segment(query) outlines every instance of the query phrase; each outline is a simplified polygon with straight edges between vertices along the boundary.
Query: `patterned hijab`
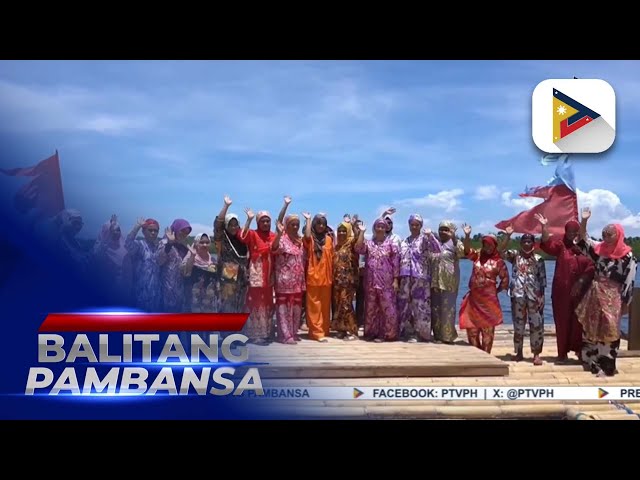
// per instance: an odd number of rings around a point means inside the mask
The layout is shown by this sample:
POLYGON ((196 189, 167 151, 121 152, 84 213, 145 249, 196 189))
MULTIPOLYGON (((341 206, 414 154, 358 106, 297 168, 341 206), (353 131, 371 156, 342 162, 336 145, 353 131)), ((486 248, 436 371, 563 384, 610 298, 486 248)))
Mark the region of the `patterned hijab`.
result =
POLYGON ((344 227, 347 231, 347 239, 354 237, 353 228, 350 222, 348 222, 344 221, 346 222, 341 222, 338 227, 338 231, 341 227, 344 227))
POLYGON ((494 235, 486 235, 482 237, 482 242, 491 244, 495 248, 491 254, 485 253, 485 251, 481 249, 480 258, 480 263, 485 264, 489 260, 497 260, 501 258, 500 254, 497 249, 498 242, 494 235))
POLYGON ((200 256, 200 253, 198 253, 198 245, 201 239, 205 236, 211 238, 207 233, 199 233, 194 239, 193 245, 197 252, 195 258, 194 262, 194 266, 199 268, 206 269, 213 264, 212 258, 208 249, 205 256, 200 256))
MULTIPOLYGON (((287 229, 290 222, 294 220, 298 220, 299 222, 299 215, 295 214, 290 214, 285 217, 284 222, 285 232, 286 234, 286 229, 287 229)), ((294 238, 289 237, 290 240, 294 243, 298 245, 302 244, 302 239, 298 232, 298 235, 294 238)))
POLYGON ((119 266, 123 264, 125 256, 128 252, 125 247, 125 242, 124 237, 121 232, 120 237, 116 238, 115 231, 120 225, 116 222, 113 223, 109 222, 105 222, 102 226, 97 239, 98 242, 105 246, 105 254, 109 259, 110 261, 119 266))
POLYGON ((444 227, 448 228, 451 232, 455 233, 457 231, 457 227, 455 223, 451 220, 442 220, 444 221, 440 222, 439 227, 444 227))
POLYGON ((314 252, 317 259, 321 260, 323 253, 323 249, 326 242, 326 238, 329 231, 326 216, 322 213, 315 215, 312 221, 311 228, 312 236, 314 244, 314 252), (324 232, 321 234, 316 231, 316 227, 320 222, 324 222, 325 228, 324 232))
MULTIPOLYGON (((225 216, 224 222, 225 228, 225 235, 230 244, 232 245, 236 252, 238 256, 246 257, 248 249, 246 245, 240 241, 237 235, 231 235, 228 230, 230 222, 235 219, 240 225, 239 218, 236 214, 230 213, 225 216)), ((238 233, 241 232, 239 228, 238 233)))

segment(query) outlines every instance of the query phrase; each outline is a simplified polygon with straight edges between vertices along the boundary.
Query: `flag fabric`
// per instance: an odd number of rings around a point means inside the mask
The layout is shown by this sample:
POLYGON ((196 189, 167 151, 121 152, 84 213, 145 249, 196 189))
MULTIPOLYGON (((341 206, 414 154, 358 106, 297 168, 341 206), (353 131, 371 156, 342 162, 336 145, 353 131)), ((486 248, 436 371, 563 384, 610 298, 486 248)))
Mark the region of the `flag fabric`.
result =
POLYGON ((500 222, 494 226, 502 231, 510 224, 516 233, 541 234, 542 226, 534 216, 539 213, 548 219, 548 229, 551 234, 563 236, 565 224, 571 220, 578 220, 578 212, 577 197, 573 173, 566 153, 554 159, 552 156, 544 157, 542 164, 548 164, 559 160, 554 177, 544 186, 528 188, 519 196, 526 197, 542 198, 543 202, 509 219, 500 222))
POLYGON ((57 150, 54 155, 31 167, 7 169, 0 169, 2 173, 9 176, 24 177, 33 177, 33 179, 21 187, 14 197, 14 206, 21 214, 26 214, 33 210, 46 217, 51 217, 65 209, 58 153, 57 150))

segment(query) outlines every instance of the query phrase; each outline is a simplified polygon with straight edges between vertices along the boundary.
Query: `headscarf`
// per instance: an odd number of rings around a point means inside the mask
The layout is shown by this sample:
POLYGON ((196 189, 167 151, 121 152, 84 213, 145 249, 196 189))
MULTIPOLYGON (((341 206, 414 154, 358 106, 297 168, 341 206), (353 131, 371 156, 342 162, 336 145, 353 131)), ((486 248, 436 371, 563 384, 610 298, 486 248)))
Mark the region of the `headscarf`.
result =
POLYGON ((263 241, 268 242, 271 237, 272 231, 262 231, 259 226, 259 223, 262 218, 267 217, 270 219, 272 218, 269 212, 265 210, 261 210, 256 215, 256 232, 263 241))
POLYGON ((393 231, 393 220, 391 216, 390 215, 386 215, 383 219, 387 227, 387 234, 391 234, 393 231))
POLYGON ((147 218, 142 225, 142 229, 146 229, 154 225, 159 228, 159 222, 156 220, 152 218, 147 218))
POLYGON ((97 238, 98 243, 102 244, 105 254, 109 260, 117 266, 122 266, 125 256, 128 252, 125 247, 124 237, 121 232, 120 237, 116 240, 113 233, 119 226, 118 222, 111 223, 110 221, 103 224, 97 238))
POLYGON ((329 229, 327 220, 325 214, 319 212, 313 219, 311 225, 311 231, 314 244, 314 252, 317 259, 321 260, 323 253, 323 249, 326 242, 326 238, 329 233, 329 229), (323 233, 317 233, 316 228, 317 224, 321 222, 323 219, 326 227, 323 233))
POLYGON ((234 219, 239 223, 239 219, 238 215, 231 213, 230 213, 225 216, 224 221, 225 228, 228 228, 230 221, 234 219))
POLYGON ((421 215, 416 213, 417 214, 411 214, 409 217, 408 222, 409 224, 414 221, 418 221, 420 224, 421 226, 421 228, 424 223, 423 219, 421 215))
POLYGON ((351 223, 349 222, 344 221, 339 224, 337 231, 338 230, 342 227, 344 227, 347 231, 347 239, 352 238, 354 234, 353 233, 353 227, 351 223))
POLYGON ((235 219, 239 223, 239 218, 236 214, 230 213, 225 216, 224 220, 225 232, 224 232, 226 237, 235 250, 237 255, 241 257, 246 257, 248 251, 247 247, 244 243, 240 241, 237 235, 232 235, 228 232, 228 228, 231 221, 235 219))
POLYGON ((78 220, 82 221, 82 215, 79 210, 73 209, 67 209, 62 211, 56 216, 56 220, 59 230, 62 232, 69 230, 72 225, 74 220, 78 220))
POLYGON ((574 243, 567 238, 566 233, 568 229, 579 230, 581 225, 575 220, 569 220, 565 225, 565 234, 563 237, 563 242, 565 246, 568 250, 571 250, 573 254, 577 255, 583 253, 581 249, 574 243))
POLYGON ((374 235, 375 235, 376 228, 378 225, 382 225, 386 227, 384 228, 388 228, 388 224, 384 218, 379 218, 374 221, 372 228, 374 235))
MULTIPOLYGON (((299 215, 297 214, 289 214, 284 218, 284 222, 285 232, 286 234, 286 229, 287 229, 290 222, 294 220, 298 220, 299 222, 299 215)), ((291 241, 299 245, 301 244, 302 240, 302 238, 298 231, 298 235, 294 238, 289 237, 291 241)))
POLYGON ((199 268, 206 269, 213 264, 212 259, 209 251, 208 250, 205 257, 201 257, 197 250, 197 246, 204 235, 211 239, 210 235, 206 233, 199 233, 194 239, 193 246, 196 251, 196 255, 194 261, 194 266, 199 268))
POLYGON ((530 240, 532 243, 532 248, 530 252, 525 252, 521 249, 522 253, 526 255, 532 254, 535 250, 536 249, 535 238, 533 234, 526 233, 521 236, 520 241, 521 245, 525 240, 530 240))
POLYGON ((577 221, 573 220, 569 220, 565 225, 565 231, 573 227, 574 230, 578 230, 580 229, 580 225, 577 221))
POLYGON ((184 219, 175 219, 171 225, 171 230, 173 233, 177 233, 183 230, 184 229, 188 229, 190 234, 192 230, 192 228, 188 221, 184 219))
POLYGON ((605 227, 605 230, 615 229, 617 235, 616 244, 611 245, 603 241, 595 245, 594 249, 596 254, 601 257, 616 260, 624 257, 631 251, 631 247, 630 247, 624 243, 624 235, 625 237, 624 228, 619 224, 610 224, 605 227))
POLYGON ((267 217, 271 219, 271 216, 269 212, 265 210, 261 210, 263 211, 259 211, 256 215, 256 221, 258 224, 263 217, 267 217))
POLYGON ((492 254, 488 254, 483 250, 481 250, 480 257, 480 263, 483 264, 490 260, 497 260, 501 258, 500 254, 497 249, 498 242, 494 235, 486 235, 482 237, 482 242, 489 243, 495 247, 492 254))
POLYGON ((54 218, 52 222, 49 226, 52 243, 60 249, 60 253, 67 255, 75 262, 84 268, 88 265, 90 257, 89 253, 82 246, 77 239, 75 229, 72 233, 72 226, 74 221, 78 220, 82 221, 82 215, 78 210, 72 209, 60 211, 54 218))
POLYGON ((267 217, 271 219, 270 213, 265 210, 257 212, 256 219, 256 229, 253 231, 259 240, 251 245, 251 249, 249 251, 251 262, 257 262, 260 258, 264 266, 263 271, 263 286, 269 286, 272 276, 271 257, 271 251, 272 243, 275 238, 275 233, 270 230, 266 231, 262 231, 260 228, 259 223, 262 218, 267 217))
MULTIPOLYGON (((188 229, 191 234, 192 228, 187 220, 183 219, 175 219, 170 227, 171 231, 175 234, 183 230, 184 229, 188 229)), ((187 247, 182 243, 176 243, 171 244, 178 252, 183 260, 188 252, 187 247)))
POLYGON ((452 231, 453 232, 457 231, 457 227, 455 223, 451 220, 444 220, 440 222, 439 227, 439 228, 444 227, 445 227, 452 231))

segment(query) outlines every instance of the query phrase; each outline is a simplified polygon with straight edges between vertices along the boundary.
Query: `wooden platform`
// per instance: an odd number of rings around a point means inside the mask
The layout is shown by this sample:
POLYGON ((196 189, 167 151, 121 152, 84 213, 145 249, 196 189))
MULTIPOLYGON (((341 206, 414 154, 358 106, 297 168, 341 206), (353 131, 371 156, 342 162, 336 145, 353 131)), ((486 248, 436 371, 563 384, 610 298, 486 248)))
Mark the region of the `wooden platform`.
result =
MULTIPOLYGON (((640 386, 640 358, 621 355, 617 362, 618 374, 613 377, 600 378, 584 370, 576 359, 561 363, 556 362, 557 351, 554 327, 546 324, 542 366, 533 366, 528 341, 525 336, 525 360, 521 362, 510 361, 507 355, 513 352, 513 327, 504 325, 497 329, 492 354, 488 355, 474 349, 463 342, 453 346, 429 344, 409 344, 401 342, 385 344, 374 344, 360 341, 346 342, 333 338, 326 344, 308 341, 292 346, 274 344, 264 347, 251 347, 250 359, 272 357, 273 376, 264 378, 263 384, 267 387, 342 386, 431 386, 435 387, 462 386, 508 387, 581 386, 640 386), (497 362, 499 374, 479 375, 461 367, 469 358, 481 360, 491 369, 497 362), (460 372, 442 376, 422 373, 435 366, 445 373, 443 364, 454 366, 460 372), (404 376, 394 375, 403 370, 404 376)), ((272 413, 280 413, 286 418, 361 419, 499 419, 640 420, 640 399, 617 406, 603 400, 581 401, 542 400, 527 402, 491 401, 359 400, 355 401, 279 399, 267 402, 272 413)), ((620 350, 627 351, 627 340, 622 340, 620 350)))
POLYGON ((305 379, 320 378, 343 379, 351 378, 410 377, 481 377, 485 376, 498 377, 510 374, 508 364, 491 355, 462 342, 452 345, 429 343, 412 343, 400 342, 376 343, 359 340, 349 342, 331 337, 326 344, 310 340, 302 340, 296 345, 284 345, 276 343, 266 346, 250 346, 249 360, 253 362, 264 362, 270 365, 260 367, 261 378, 300 378, 305 379))

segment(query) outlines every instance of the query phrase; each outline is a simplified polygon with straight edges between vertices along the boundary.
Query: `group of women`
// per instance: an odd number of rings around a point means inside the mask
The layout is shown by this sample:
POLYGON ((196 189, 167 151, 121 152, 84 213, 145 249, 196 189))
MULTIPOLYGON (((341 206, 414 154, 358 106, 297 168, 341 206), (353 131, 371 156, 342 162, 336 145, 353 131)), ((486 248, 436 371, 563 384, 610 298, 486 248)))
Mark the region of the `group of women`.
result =
MULTIPOLYGON (((539 214, 535 215, 541 225, 542 235, 540 245, 541 250, 557 259, 551 294, 559 362, 567 361, 569 352, 573 351, 586 369, 599 376, 613 376, 616 372, 616 360, 621 338, 620 323, 623 316, 629 311, 636 272, 636 262, 630 247, 624 243, 624 228, 619 224, 609 224, 602 231, 602 242, 596 242, 587 234, 587 225, 592 212, 586 207, 581 213, 581 223, 570 221, 566 224, 563 238, 550 237, 547 218, 539 214)), ((508 290, 511 297, 514 328, 515 361, 523 360, 523 339, 526 322, 530 324, 530 340, 534 365, 540 365, 544 331, 544 291, 546 287, 546 275, 543 258, 535 252, 535 238, 529 234, 521 235, 519 250, 505 250, 514 229, 508 226, 500 246, 494 236, 484 236, 481 252, 475 252, 469 248, 471 228, 465 227, 465 255, 474 262, 469 289, 462 302, 460 313, 460 328, 467 328, 470 343, 490 352, 495 326, 503 321, 497 296, 499 292, 508 290), (509 285, 505 261, 512 263, 512 277, 509 285)))
MULTIPOLYGON (((141 218, 124 240, 116 216, 103 226, 91 257, 111 277, 119 292, 141 310, 169 312, 245 312, 250 314, 243 331, 255 344, 266 344, 273 340, 286 344, 297 344, 300 328, 307 329, 309 339, 326 342, 332 328, 346 341, 358 339, 359 329, 354 302, 363 303, 364 339, 376 342, 396 340, 453 343, 457 336, 455 321, 460 277, 459 261, 464 257, 474 262, 468 291, 462 300, 458 318, 470 344, 491 353, 495 329, 504 320, 497 294, 508 291, 512 303, 515 360, 523 360, 523 340, 527 321, 530 326, 530 340, 534 364, 540 365, 544 334, 543 308, 546 276, 543 258, 535 252, 535 238, 528 234, 521 236, 519 249, 506 249, 514 229, 507 227, 502 242, 492 235, 483 236, 481 249, 471 249, 471 226, 463 225, 464 241, 457 239, 457 226, 451 221, 442 221, 436 234, 425 228, 419 213, 408 217, 409 235, 403 239, 393 232, 393 208, 374 221, 371 238, 365 238, 365 224, 356 216, 345 215, 335 231, 329 226, 326 214, 286 214, 292 198, 287 197, 275 223, 268 211, 245 210, 246 220, 242 227, 238 215, 227 212, 233 201, 227 196, 213 224, 213 232, 199 232, 190 246, 186 242, 193 229, 185 219, 175 219, 160 241, 158 221, 141 218), (505 263, 512 263, 511 280, 505 263), (214 242, 216 257, 209 252, 214 242), (364 273, 360 267, 360 259, 364 259, 364 273), (305 311, 306 325, 301 323, 305 311)), ((584 209, 581 222, 568 222, 562 240, 549 236, 546 217, 537 216, 542 227, 541 250, 558 258, 551 292, 560 362, 572 351, 596 374, 613 375, 620 338, 620 320, 630 302, 636 265, 630 249, 624 242, 624 229, 619 225, 608 225, 603 231, 603 242, 594 242, 585 231, 591 211, 584 209)), ((72 256, 79 257, 73 237, 82 226, 77 214, 67 210, 61 222, 65 247, 72 256)))

